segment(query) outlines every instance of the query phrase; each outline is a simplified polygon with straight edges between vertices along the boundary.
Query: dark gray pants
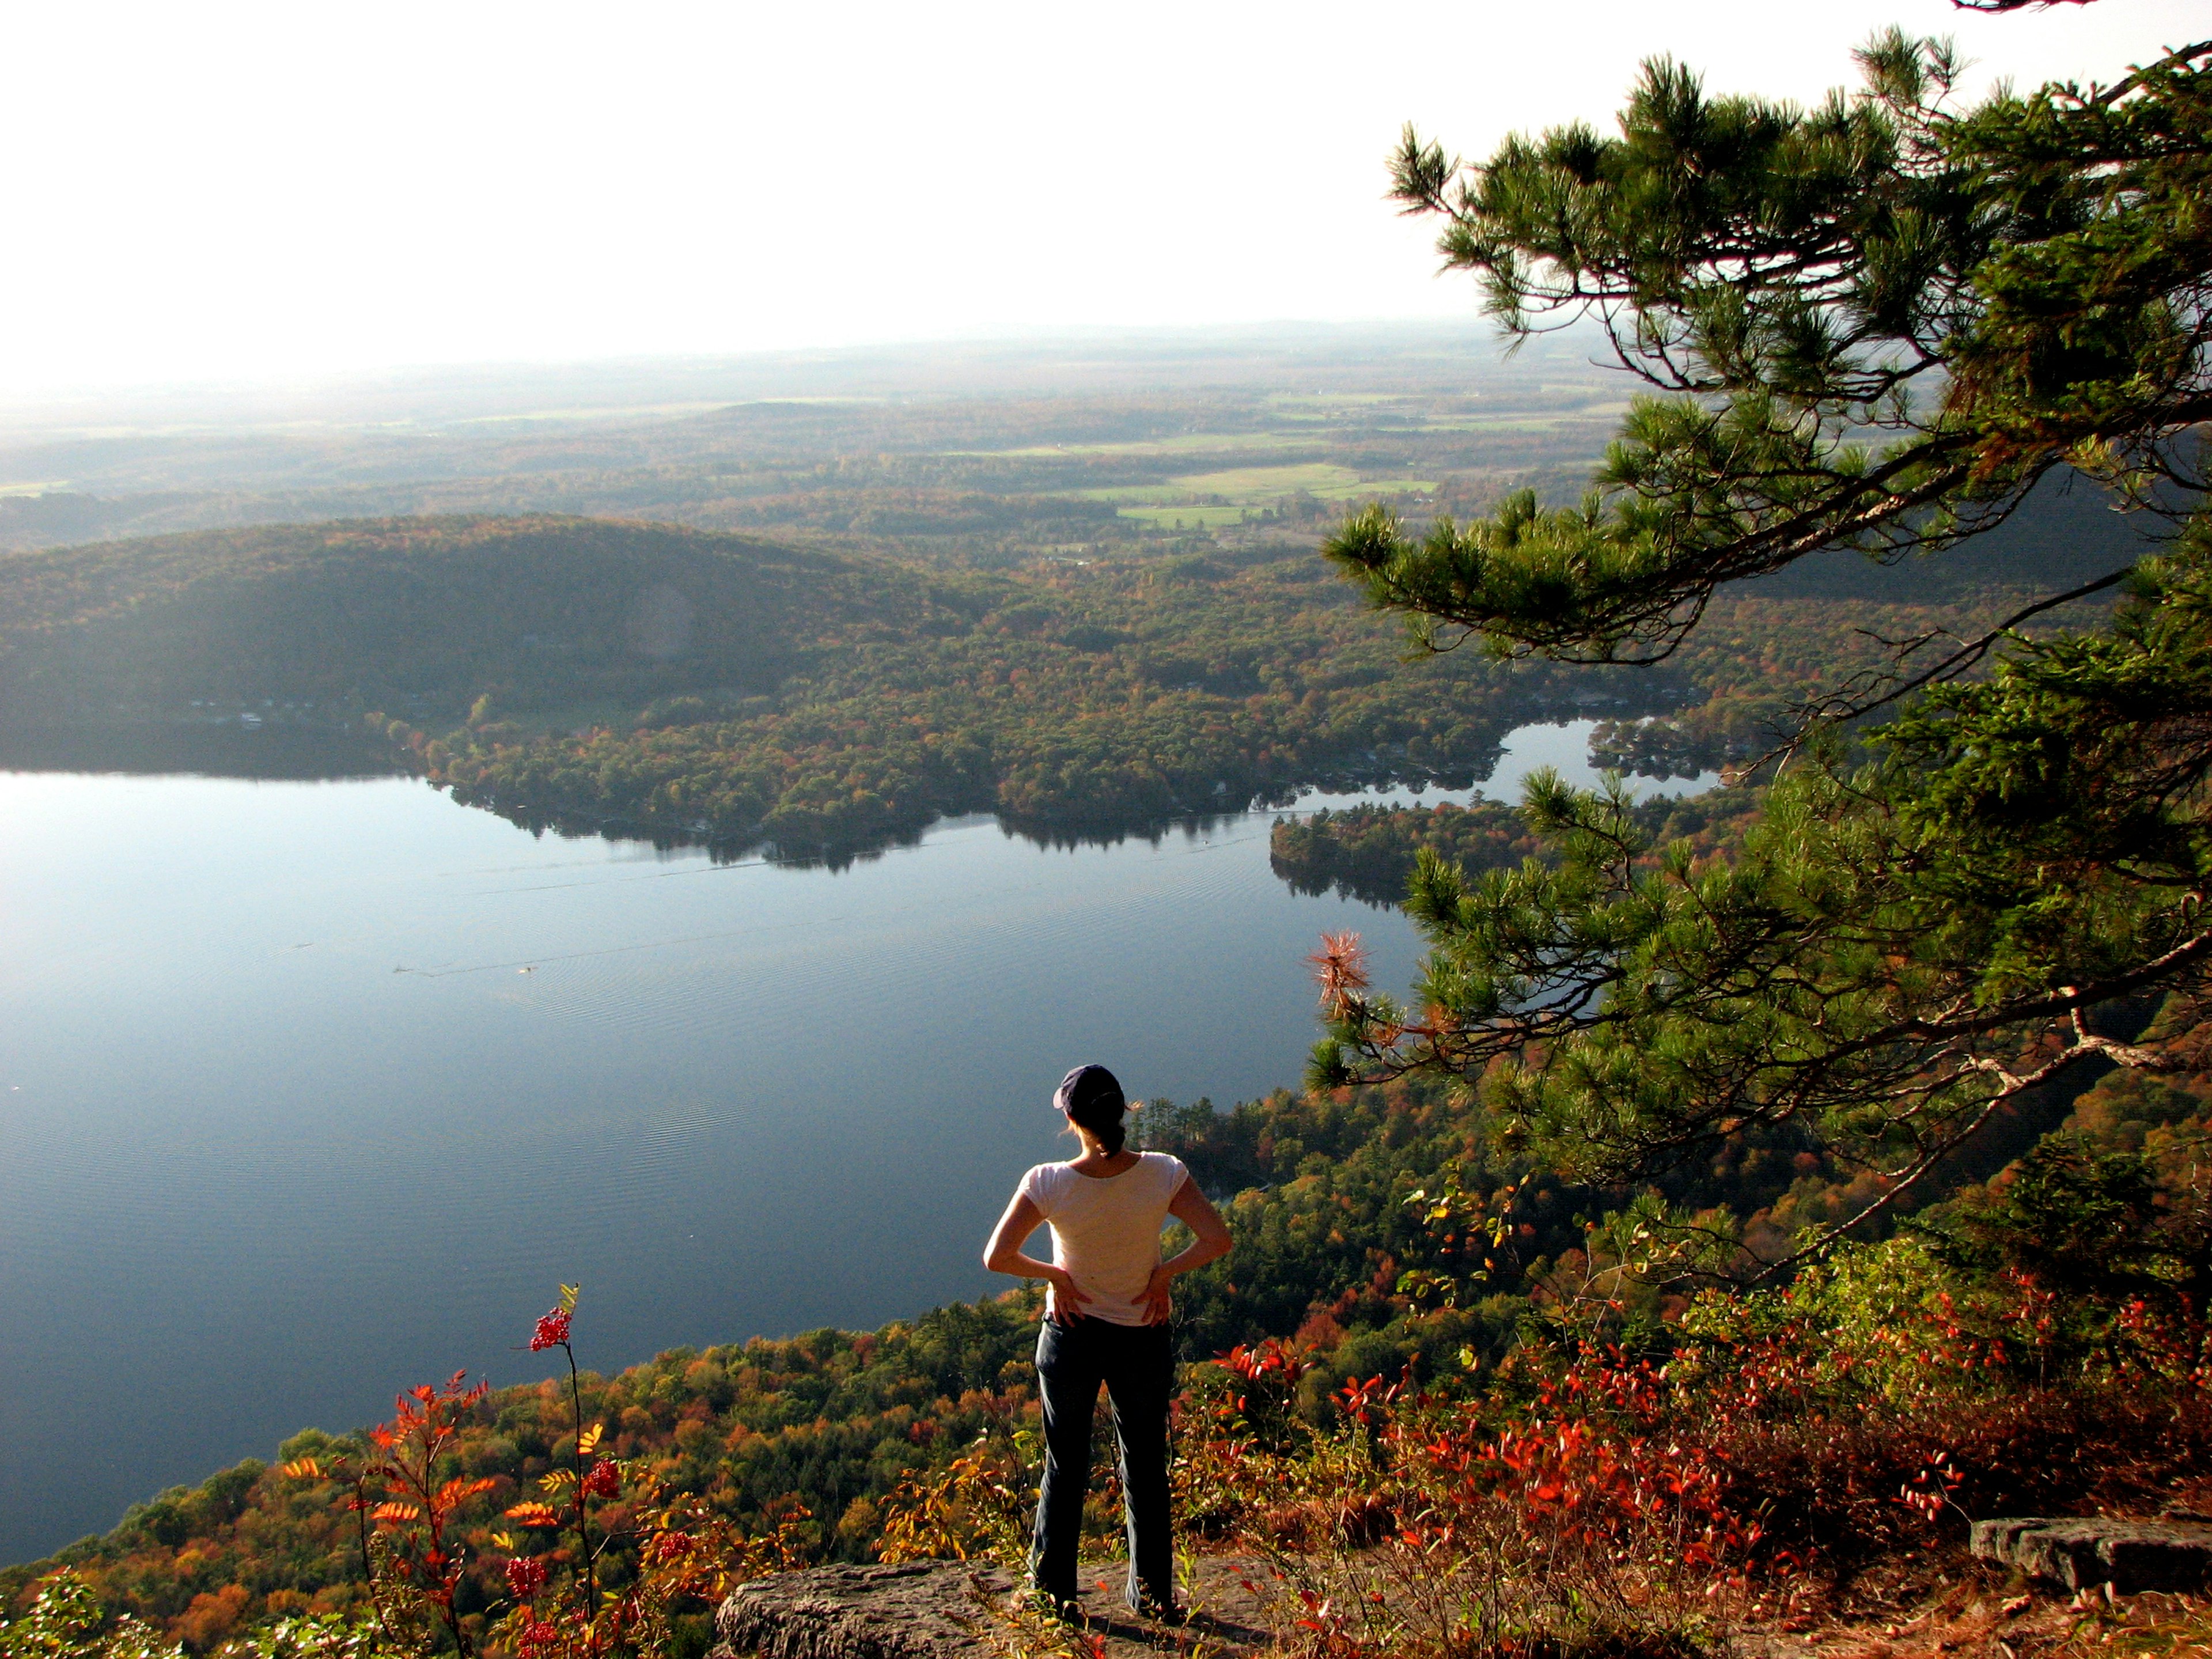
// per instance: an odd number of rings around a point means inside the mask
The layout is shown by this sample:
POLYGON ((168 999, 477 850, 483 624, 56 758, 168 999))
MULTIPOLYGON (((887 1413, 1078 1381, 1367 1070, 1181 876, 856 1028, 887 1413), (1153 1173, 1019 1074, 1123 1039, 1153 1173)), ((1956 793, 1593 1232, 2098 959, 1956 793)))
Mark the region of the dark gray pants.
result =
POLYGON ((1040 1333, 1036 1358, 1047 1453, 1030 1561, 1035 1587, 1056 1597, 1074 1598, 1081 1517, 1089 1480, 1093 1416, 1101 1384, 1108 1390, 1116 1436, 1131 1568, 1126 1593, 1133 1606, 1141 1595, 1164 1604, 1174 1601, 1174 1585, 1167 1467, 1169 1404, 1172 1390, 1173 1352, 1169 1326, 1126 1327, 1086 1316, 1061 1325, 1048 1320, 1040 1333))

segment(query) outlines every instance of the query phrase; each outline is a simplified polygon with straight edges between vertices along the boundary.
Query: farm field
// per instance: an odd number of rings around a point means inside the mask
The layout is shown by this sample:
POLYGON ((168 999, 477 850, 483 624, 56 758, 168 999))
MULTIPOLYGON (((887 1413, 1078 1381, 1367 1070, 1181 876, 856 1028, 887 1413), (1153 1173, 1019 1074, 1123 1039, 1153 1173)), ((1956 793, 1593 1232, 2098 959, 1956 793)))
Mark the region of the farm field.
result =
POLYGON ((1354 468, 1325 461, 1269 467, 1251 467, 1181 476, 1158 484, 1115 487, 1083 492, 1084 499, 1116 503, 1121 516, 1162 527, 1212 527, 1244 522, 1255 509, 1272 507, 1302 495, 1321 501, 1349 502, 1371 498, 1432 495, 1437 486, 1434 480, 1368 477, 1354 468))

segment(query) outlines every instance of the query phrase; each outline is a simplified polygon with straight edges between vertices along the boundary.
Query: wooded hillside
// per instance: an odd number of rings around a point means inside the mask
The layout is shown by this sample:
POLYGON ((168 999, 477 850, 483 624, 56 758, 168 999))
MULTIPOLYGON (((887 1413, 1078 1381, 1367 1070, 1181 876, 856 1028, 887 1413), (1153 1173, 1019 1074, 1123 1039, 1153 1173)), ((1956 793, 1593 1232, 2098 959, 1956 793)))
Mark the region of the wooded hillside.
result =
POLYGON ((464 712, 473 696, 495 687, 526 706, 609 696, 641 701, 672 688, 771 690, 815 646, 866 635, 964 631, 988 602, 981 593, 891 564, 674 527, 581 519, 471 517, 362 521, 201 532, 9 556, 0 562, 0 696, 15 718, 179 718, 197 702, 367 703, 464 712))

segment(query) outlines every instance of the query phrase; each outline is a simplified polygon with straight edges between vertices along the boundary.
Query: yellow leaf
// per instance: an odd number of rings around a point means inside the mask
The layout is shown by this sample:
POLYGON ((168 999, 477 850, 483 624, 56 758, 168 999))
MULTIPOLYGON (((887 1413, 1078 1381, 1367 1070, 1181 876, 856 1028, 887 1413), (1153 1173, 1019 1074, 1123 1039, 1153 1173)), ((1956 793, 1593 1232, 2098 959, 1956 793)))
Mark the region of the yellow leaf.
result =
POLYGON ((280 1465, 280 1473, 289 1479, 321 1479, 323 1473, 318 1462, 312 1458, 303 1458, 280 1465))
POLYGON ((514 1505, 505 1511, 506 1517, 528 1526, 558 1527, 561 1518, 555 1510, 546 1504, 532 1501, 514 1505))
POLYGON ((590 1456, 595 1453, 604 1434, 604 1424, 596 1424, 583 1431, 578 1443, 578 1453, 580 1456, 590 1456))
POLYGON ((541 1488, 548 1492, 561 1491, 574 1484, 577 1477, 574 1469, 560 1468, 550 1471, 540 1478, 541 1488))
POLYGON ((495 1531, 489 1535, 494 1545, 503 1551, 512 1552, 515 1548, 516 1540, 514 1534, 503 1531, 495 1531))

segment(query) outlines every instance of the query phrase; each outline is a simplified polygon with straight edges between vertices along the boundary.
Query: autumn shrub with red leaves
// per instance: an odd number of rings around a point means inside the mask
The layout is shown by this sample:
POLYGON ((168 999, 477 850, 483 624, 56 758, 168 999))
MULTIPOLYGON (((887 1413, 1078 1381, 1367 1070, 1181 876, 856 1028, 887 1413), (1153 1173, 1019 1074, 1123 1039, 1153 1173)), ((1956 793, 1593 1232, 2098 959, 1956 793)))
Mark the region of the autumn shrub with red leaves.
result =
POLYGON ((1236 1350, 1197 1377, 1176 1477, 1185 1520, 1230 1546, 1260 1552, 1296 1601, 1291 1621, 1318 1654, 1532 1655, 1553 1651, 1675 1651, 1706 1642, 1724 1591, 1750 1579, 1807 1606, 1878 1560, 1962 1555, 1970 1519, 2012 1513, 2148 1512, 2212 1484, 2212 1421, 2203 1328, 2190 1309, 2136 1299, 2106 1311, 2062 1308, 2032 1273, 1962 1274, 1923 1238, 1844 1249, 1782 1289, 1700 1297, 1649 1354, 1629 1354, 1606 1341, 1601 1309, 1582 1307, 1583 1328, 1535 1331, 1482 1387, 1367 1379, 1340 1389, 1330 1419, 1316 1425, 1292 1408, 1312 1354, 1279 1342, 1236 1350))
POLYGON ((1516 1398, 1420 1389, 1409 1377, 1354 1379, 1337 1392, 1331 1421, 1316 1426, 1290 1408, 1312 1357, 1272 1341, 1231 1352, 1193 1390, 1207 1409, 1194 1413, 1176 1475, 1185 1512, 1231 1547, 1261 1556, 1293 1644, 1335 1659, 1395 1654, 1532 1656, 1569 1652, 1672 1655, 1697 1650, 1710 1621, 1705 1589, 1741 1571, 1759 1543, 1759 1533, 1727 1508, 1723 1475, 1702 1449, 1668 1437, 1664 1375, 1656 1368, 1589 1346, 1516 1398))
MULTIPOLYGON (((1667 1435, 1673 1403, 1662 1370, 1589 1345, 1515 1395, 1449 1394, 1379 1376, 1355 1379, 1337 1391, 1328 1419, 1317 1424, 1296 1408, 1315 1356, 1289 1343, 1268 1340, 1193 1369, 1179 1413, 1172 1474, 1179 1522, 1187 1533, 1268 1564, 1255 1590, 1274 1598, 1290 1647, 1338 1659, 1383 1656, 1685 1655, 1701 1647, 1710 1620, 1706 1589, 1741 1572, 1757 1553, 1761 1534, 1729 1507, 1725 1472, 1705 1449, 1667 1435)), ((1018 1572, 1033 1489, 1012 1439, 985 1443, 947 1468, 908 1484, 886 1508, 886 1555, 892 1559, 988 1557, 1018 1572)))
POLYGON ((370 1454, 362 1460, 303 1458, 284 1465, 281 1472, 291 1479, 335 1485, 343 1493, 343 1506, 355 1517, 358 1547, 377 1626, 386 1640, 393 1646, 424 1651, 437 1645, 436 1631, 465 1659, 475 1651, 475 1633, 463 1614, 459 1595, 468 1560, 454 1525, 460 1512, 496 1484, 450 1471, 448 1453, 467 1413, 485 1396, 487 1384, 466 1385, 465 1375, 458 1372, 442 1386, 422 1385, 397 1397, 394 1419, 369 1431, 370 1454))
POLYGON ((474 1510, 499 1482, 459 1474, 450 1455, 462 1421, 486 1392, 458 1375, 442 1387, 422 1386, 399 1397, 395 1419, 370 1431, 371 1454, 362 1461, 301 1459, 283 1467, 290 1478, 333 1487, 353 1517, 378 1635, 386 1650, 425 1655, 445 1650, 467 1659, 486 1648, 528 1659, 606 1659, 671 1651, 672 1620, 682 1609, 711 1607, 734 1578, 796 1565, 810 1536, 805 1510, 793 1510, 768 1538, 744 1536, 701 1498, 667 1492, 645 1461, 601 1455, 607 1425, 585 1422, 580 1378, 571 1340, 577 1287, 562 1285, 559 1304, 536 1322, 531 1351, 560 1350, 568 1367, 568 1403, 573 1425, 567 1462, 540 1477, 541 1495, 506 1507, 507 1529, 488 1529, 474 1510), (465 1607, 472 1537, 507 1555, 500 1577, 510 1600, 505 1609, 465 1607))
POLYGON ((1765 1549, 1841 1579, 1876 1559, 1905 1550, 1960 1547, 1970 1519, 2020 1513, 2153 1512, 2212 1476, 2212 1398, 2207 1398, 2204 1334, 2192 1317, 2133 1301, 2112 1310, 2097 1343, 2085 1346, 2064 1328, 2097 1318, 2096 1310, 2066 1306, 2034 1277, 2010 1269, 1962 1279, 1926 1241, 1909 1237, 1842 1251, 1778 1291, 1702 1297, 1680 1323, 1667 1370, 1676 1393, 1679 1428, 1710 1450, 1731 1509, 1760 1516, 1765 1549))
MULTIPOLYGON (((607 1425, 585 1422, 580 1374, 571 1339, 578 1288, 562 1285, 559 1304, 538 1321, 530 1346, 535 1352, 558 1348, 568 1364, 573 1433, 570 1462, 540 1477, 544 1497, 511 1505, 504 1517, 538 1538, 544 1548, 513 1555, 505 1566, 512 1604, 495 1629, 499 1644, 522 1659, 592 1659, 669 1652, 673 1615, 683 1607, 712 1608, 735 1579, 796 1565, 803 1558, 807 1514, 798 1508, 766 1539, 744 1536, 701 1498, 667 1492, 647 1459, 623 1460, 602 1455, 607 1425), (607 1562, 626 1559, 632 1565, 627 1582, 613 1586, 602 1582, 607 1562)), ((514 1533, 499 1533, 494 1540, 510 1552, 521 1548, 514 1533)))

